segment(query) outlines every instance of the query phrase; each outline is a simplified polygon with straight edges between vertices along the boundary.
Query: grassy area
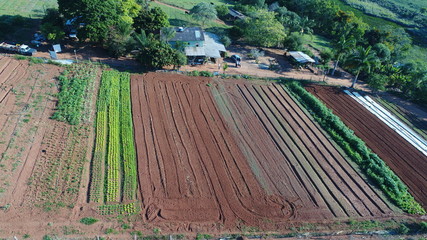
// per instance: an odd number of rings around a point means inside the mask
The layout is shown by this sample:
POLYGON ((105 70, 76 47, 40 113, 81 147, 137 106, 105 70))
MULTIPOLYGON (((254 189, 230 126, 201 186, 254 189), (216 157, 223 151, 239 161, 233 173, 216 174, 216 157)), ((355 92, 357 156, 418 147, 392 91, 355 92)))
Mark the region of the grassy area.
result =
POLYGON ((346 11, 350 11, 354 12, 355 16, 356 16, 362 19, 363 21, 371 26, 379 28, 379 27, 390 26, 396 28, 400 27, 399 25, 390 21, 385 20, 381 18, 377 17, 370 16, 361 11, 350 6, 346 4, 340 0, 333 0, 340 8, 341 10, 346 11))
POLYGON ((56 0, 0 0, 0 15, 20 15, 25 17, 36 18, 43 18, 45 9, 50 8, 57 8, 58 6, 56 0))
MULTIPOLYGON (((175 6, 187 9, 191 9, 191 8, 199 3, 203 2, 207 2, 203 0, 160 0, 160 2, 162 2, 175 6)), ((216 5, 227 4, 225 5, 231 6, 230 1, 224 0, 211 0, 208 2, 213 3, 216 5)))
MULTIPOLYGON (((186 14, 185 13, 185 12, 175 8, 166 6, 155 2, 150 2, 150 5, 154 7, 159 7, 164 11, 165 11, 169 18, 170 24, 173 26, 187 26, 185 27, 194 26, 200 26, 201 24, 193 19, 190 15, 186 14)), ((228 26, 212 21, 207 23, 206 22, 205 28, 228 28, 228 26)))
POLYGON ((415 10, 419 10, 420 8, 427 7, 427 1, 423 0, 389 0, 389 1, 401 6, 405 7, 409 9, 415 10))
POLYGON ((312 35, 304 34, 303 38, 304 38, 305 43, 316 49, 321 51, 328 50, 332 51, 332 47, 329 39, 323 37, 319 35, 312 35))

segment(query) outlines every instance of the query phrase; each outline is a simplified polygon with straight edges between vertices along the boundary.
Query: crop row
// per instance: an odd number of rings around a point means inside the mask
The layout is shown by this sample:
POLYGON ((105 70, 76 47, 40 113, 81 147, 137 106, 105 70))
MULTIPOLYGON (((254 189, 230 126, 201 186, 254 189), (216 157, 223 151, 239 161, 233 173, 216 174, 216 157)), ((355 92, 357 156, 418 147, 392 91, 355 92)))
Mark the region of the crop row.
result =
POLYGON ((122 204, 106 205, 98 206, 98 210, 99 214, 103 215, 107 215, 126 214, 132 214, 138 212, 139 208, 137 204, 138 203, 133 202, 132 203, 126 204, 122 204))
POLYGON ((332 137, 356 164, 358 164, 364 173, 379 186, 379 187, 393 202, 403 210, 409 213, 418 214, 425 214, 425 210, 421 206, 408 191, 407 187, 390 168, 386 165, 384 161, 371 151, 361 139, 354 135, 354 132, 345 125, 338 116, 334 115, 331 110, 326 107, 323 103, 307 91, 298 83, 294 82, 290 82, 287 86, 296 98, 297 97, 304 106, 312 115, 316 120, 332 137))
POLYGON ((107 137, 107 123, 108 121, 107 116, 108 104, 110 92, 110 78, 106 75, 102 75, 101 82, 97 104, 96 129, 96 137, 94 154, 92 164, 91 174, 90 197, 90 201, 99 203, 103 202, 104 182, 104 169, 106 153, 107 137))
POLYGON ((122 73, 115 71, 104 71, 101 80, 101 85, 97 102, 96 133, 96 140, 91 174, 91 185, 89 199, 92 202, 116 202, 132 200, 136 199, 137 182, 136 155, 134 144, 133 124, 132 119, 130 95, 130 75, 127 73, 122 73))
POLYGON ((59 77, 60 92, 58 94, 58 104, 57 109, 51 118, 61 121, 68 122, 69 124, 76 125, 80 123, 83 117, 86 104, 91 101, 92 96, 88 90, 93 84, 96 74, 97 68, 92 64, 76 64, 68 67, 59 77))
POLYGON ((124 170, 123 195, 124 200, 133 200, 136 198, 137 180, 136 159, 136 155, 134 142, 134 138, 132 117, 130 95, 130 75, 127 73, 121 73, 120 80, 121 78, 121 86, 120 90, 121 98, 121 126, 122 142, 123 156, 122 154, 124 170))
POLYGON ((108 150, 106 170, 107 174, 106 183, 106 202, 114 202, 119 200, 120 196, 120 159, 120 108, 120 79, 116 76, 112 76, 111 81, 110 90, 111 88, 111 94, 109 103, 108 118, 109 135, 108 140, 108 150))

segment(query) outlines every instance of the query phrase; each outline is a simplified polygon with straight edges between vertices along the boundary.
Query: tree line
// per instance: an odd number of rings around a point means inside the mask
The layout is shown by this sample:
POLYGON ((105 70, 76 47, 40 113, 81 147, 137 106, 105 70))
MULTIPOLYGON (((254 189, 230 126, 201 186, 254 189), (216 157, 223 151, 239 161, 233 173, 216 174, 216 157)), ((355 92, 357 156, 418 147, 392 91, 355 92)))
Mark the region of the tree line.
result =
MULTIPOLYGON (((377 90, 394 89, 409 98, 427 104, 427 64, 421 61, 409 60, 408 52, 412 44, 412 38, 401 28, 393 28, 388 26, 377 28, 370 26, 350 11, 343 11, 332 0, 238 0, 235 8, 247 15, 245 19, 236 21, 234 26, 229 33, 233 40, 242 40, 250 44, 265 47, 279 47, 291 50, 304 50, 302 34, 318 34, 331 40, 333 51, 321 51, 322 63, 326 64, 329 60, 333 60, 335 64, 330 73, 335 75, 337 66, 342 67, 354 75, 353 84, 359 79, 363 79, 373 88, 377 90)), ((322 67, 328 68, 328 64, 322 67)))

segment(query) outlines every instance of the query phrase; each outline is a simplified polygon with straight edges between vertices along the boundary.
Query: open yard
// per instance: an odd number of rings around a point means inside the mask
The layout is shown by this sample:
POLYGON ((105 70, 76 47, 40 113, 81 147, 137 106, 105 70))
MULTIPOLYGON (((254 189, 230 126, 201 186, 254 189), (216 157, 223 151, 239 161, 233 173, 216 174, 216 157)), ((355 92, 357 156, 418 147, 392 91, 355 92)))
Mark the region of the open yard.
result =
POLYGON ((0 15, 20 15, 25 17, 36 18, 43 18, 45 9, 52 8, 57 8, 57 0, 0 0, 0 15))
POLYGON ((382 159, 386 162, 389 167, 395 172, 408 187, 410 192, 421 205, 425 208, 427 207, 426 196, 427 177, 425 169, 427 169, 427 157, 419 151, 389 127, 374 115, 353 99, 337 88, 312 85, 306 89, 320 99, 340 117, 346 125, 352 129, 358 137, 365 141, 368 147, 382 159))

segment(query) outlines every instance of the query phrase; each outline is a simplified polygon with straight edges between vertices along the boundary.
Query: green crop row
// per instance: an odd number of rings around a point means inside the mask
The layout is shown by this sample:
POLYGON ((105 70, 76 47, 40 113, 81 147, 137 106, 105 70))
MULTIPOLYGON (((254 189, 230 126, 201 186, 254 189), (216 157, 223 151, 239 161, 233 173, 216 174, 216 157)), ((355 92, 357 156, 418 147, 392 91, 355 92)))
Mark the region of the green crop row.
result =
POLYGON ((107 215, 126 214, 131 214, 135 213, 139 211, 139 207, 138 207, 137 203, 133 202, 128 204, 124 204, 106 205, 98 206, 98 210, 99 214, 103 215, 107 215))
POLYGON ((134 139, 133 126, 131 105, 130 92, 130 75, 127 73, 121 73, 120 80, 121 78, 121 86, 120 90, 121 98, 121 135, 123 154, 122 156, 123 160, 124 171, 123 194, 123 198, 126 200, 133 200, 136 198, 137 180, 136 155, 134 143, 134 139))
POLYGON ((90 193, 89 197, 91 202, 103 202, 104 184, 104 169, 106 153, 107 139, 107 134, 108 129, 107 122, 107 114, 110 91, 110 83, 111 81, 109 77, 105 75, 102 75, 100 88, 97 103, 96 130, 96 136, 95 147, 91 170, 91 178, 90 193))
POLYGON ((113 202, 117 201, 120 197, 120 167, 121 163, 120 150, 120 78, 116 75, 111 77, 111 86, 110 84, 111 94, 109 103, 108 118, 109 133, 108 142, 108 150, 106 170, 107 175, 106 182, 106 202, 113 202))
POLYGON ((60 87, 60 91, 58 94, 58 105, 56 110, 52 117, 55 120, 67 122, 70 124, 75 125, 79 124, 83 116, 83 112, 88 101, 91 101, 91 94, 88 94, 88 87, 92 86, 96 75, 97 68, 92 64, 78 64, 74 65, 70 65, 62 74, 58 79, 60 87))
POLYGON ((91 174, 91 185, 89 197, 90 201, 95 202, 115 202, 136 200, 137 182, 136 153, 134 143, 133 124, 132 117, 130 93, 130 74, 113 71, 104 71, 101 80, 101 85, 97 101, 96 134, 96 140, 91 174))
POLYGON ((361 139, 354 135, 354 132, 345 125, 338 116, 334 115, 330 109, 325 106, 322 102, 303 88, 299 82, 293 82, 286 83, 287 88, 311 114, 316 121, 320 124, 355 163, 357 163, 364 173, 379 186, 380 189, 399 207, 406 212, 413 214, 425 214, 426 212, 422 207, 413 197, 408 191, 407 187, 384 162, 384 161, 371 151, 361 139))

